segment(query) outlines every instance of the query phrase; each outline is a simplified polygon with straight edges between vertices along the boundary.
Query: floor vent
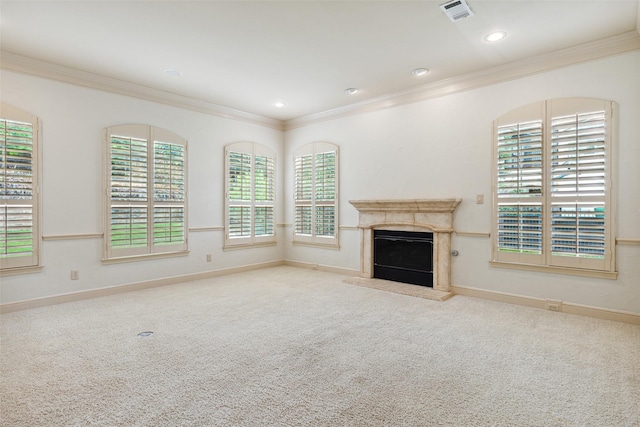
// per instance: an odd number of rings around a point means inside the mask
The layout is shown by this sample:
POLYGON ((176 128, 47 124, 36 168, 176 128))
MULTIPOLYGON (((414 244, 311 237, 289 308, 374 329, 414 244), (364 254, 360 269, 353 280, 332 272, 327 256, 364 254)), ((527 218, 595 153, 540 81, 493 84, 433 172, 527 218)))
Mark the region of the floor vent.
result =
POLYGON ((154 332, 150 331, 143 331, 145 332, 140 332, 137 336, 141 338, 149 337, 153 336, 154 332))

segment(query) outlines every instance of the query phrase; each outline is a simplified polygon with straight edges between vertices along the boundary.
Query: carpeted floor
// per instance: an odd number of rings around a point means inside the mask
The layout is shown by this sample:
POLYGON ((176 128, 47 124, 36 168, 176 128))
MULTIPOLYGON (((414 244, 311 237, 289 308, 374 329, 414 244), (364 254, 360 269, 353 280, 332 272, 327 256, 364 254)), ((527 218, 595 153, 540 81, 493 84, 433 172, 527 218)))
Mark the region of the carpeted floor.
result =
POLYGON ((217 278, 6 314, 1 317, 0 413, 2 426, 494 426, 640 426, 640 327, 458 296, 439 302, 343 283, 344 276, 290 267, 278 267, 217 278), (153 331, 152 337, 137 337, 142 331, 153 331))

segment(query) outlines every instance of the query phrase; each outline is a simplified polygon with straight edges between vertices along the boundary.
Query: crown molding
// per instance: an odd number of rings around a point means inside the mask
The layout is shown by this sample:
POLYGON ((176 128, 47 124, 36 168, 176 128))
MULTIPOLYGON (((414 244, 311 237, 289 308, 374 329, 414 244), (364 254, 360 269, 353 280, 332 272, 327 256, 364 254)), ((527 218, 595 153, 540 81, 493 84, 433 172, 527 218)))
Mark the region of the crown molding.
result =
POLYGON ((285 131, 353 115, 381 110, 448 95, 541 73, 564 67, 633 51, 640 50, 640 33, 634 30, 619 35, 537 56, 531 57, 467 74, 430 83, 411 90, 384 96, 334 109, 289 120, 284 123, 285 131))
POLYGON ((27 74, 62 82, 123 95, 203 113, 219 117, 271 128, 278 130, 283 130, 284 126, 282 121, 237 110, 189 97, 183 96, 112 78, 67 67, 31 58, 5 51, 0 51, 0 68, 17 73, 27 74))
POLYGON ((616 36, 485 69, 475 72, 434 82, 407 91, 396 93, 285 121, 275 119, 249 113, 197 99, 168 92, 35 59, 0 50, 0 69, 49 79, 169 105, 215 116, 284 131, 358 114, 366 113, 408 104, 457 93, 476 88, 529 76, 572 65, 595 60, 632 51, 640 50, 640 32, 634 30, 616 36))

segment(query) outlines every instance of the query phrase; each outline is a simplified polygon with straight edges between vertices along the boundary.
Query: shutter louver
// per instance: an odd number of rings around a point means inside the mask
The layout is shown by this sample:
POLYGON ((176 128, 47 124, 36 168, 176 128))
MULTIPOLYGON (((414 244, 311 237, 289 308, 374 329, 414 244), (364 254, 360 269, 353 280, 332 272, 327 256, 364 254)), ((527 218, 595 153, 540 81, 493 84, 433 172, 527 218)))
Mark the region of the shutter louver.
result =
POLYGON ((255 200, 261 202, 273 202, 274 200, 275 163, 273 157, 260 156, 256 156, 255 165, 255 200))
POLYGON ((154 209, 154 244, 168 244, 181 243, 185 241, 185 234, 184 230, 185 219, 183 206, 156 206, 154 209))
POLYGON ((589 258, 603 258, 605 247, 605 208, 603 203, 583 204, 570 204, 552 203, 552 254, 562 256, 583 256, 589 258))
POLYGON ((33 195, 33 128, 31 124, 2 119, 0 122, 0 197, 4 200, 32 199, 33 195))
POLYGON ((233 201, 251 201, 251 154, 230 151, 229 156, 229 199, 233 201))
POLYGON ((316 227, 315 231, 317 236, 335 236, 335 206, 316 206, 316 227))
POLYGON ((229 238, 238 237, 247 237, 251 235, 251 206, 244 206, 230 205, 229 210, 229 238))
POLYGON ((138 207, 123 205, 112 205, 111 210, 111 243, 112 247, 132 248, 139 247, 146 247, 148 243, 148 223, 147 206, 142 206, 138 207))
MULTIPOLYGON (((33 123, 37 123, 35 119, 31 122, 6 118, 0 118, 0 267, 5 268, 34 266, 38 264, 38 259, 36 250, 38 246, 36 231, 36 171, 35 167, 36 157, 36 136, 33 123)), ((6 106, 7 111, 13 108, 6 106)))
POLYGON ((305 155, 303 156, 296 157, 295 164, 296 175, 295 182, 295 201, 311 201, 312 197, 313 181, 313 155, 305 155))
POLYGON ((553 118, 551 124, 551 222, 552 254, 556 256, 568 256, 601 259, 605 257, 606 221, 605 199, 606 154, 605 149, 606 136, 605 111, 595 111, 590 113, 566 115, 553 118))
POLYGON ((312 236, 312 205, 313 177, 313 155, 309 154, 307 155, 299 156, 295 158, 295 201, 296 205, 295 210, 295 219, 294 234, 312 236))
POLYGON ((12 205, 0 207, 0 257, 15 257, 32 256, 34 240, 33 232, 33 208, 29 205, 12 205))
POLYGON ((319 201, 331 201, 335 200, 335 152, 327 152, 325 153, 320 153, 316 155, 315 172, 315 199, 319 201))
POLYGON ((229 179, 229 188, 228 192, 229 196, 230 204, 228 208, 228 224, 229 228, 228 235, 229 239, 244 237, 249 237, 251 234, 251 166, 252 156, 248 153, 230 151, 228 155, 229 179))
POLYGON ((185 242, 185 177, 184 173, 185 151, 183 145, 154 141, 154 209, 153 228, 154 244, 172 244, 185 242))
POLYGON ((542 179, 543 137, 542 120, 499 126, 497 133, 497 197, 498 201, 497 216, 497 251, 524 254, 542 254, 543 228, 542 199, 542 179))
POLYGON ((500 251, 534 254, 538 254, 542 253, 542 227, 543 221, 542 208, 541 204, 499 204, 498 209, 498 247, 500 251))
POLYGON ((335 232, 335 184, 335 152, 325 152, 316 154, 315 159, 315 189, 316 217, 315 234, 318 236, 334 236, 335 232))
POLYGON ((295 232, 295 233, 301 235, 312 236, 312 210, 311 206, 300 206, 296 206, 295 232))
POLYGON ((275 162, 274 158, 260 155, 255 155, 254 182, 255 213, 254 216, 254 233, 256 237, 261 236, 275 236, 274 224, 275 222, 274 213, 275 189, 275 162))
POLYGON ((274 230, 273 226, 274 222, 274 211, 272 206, 257 206, 255 209, 255 236, 270 236, 274 234, 274 230))
POLYGON ((148 210, 147 205, 148 187, 147 140, 124 136, 112 135, 110 148, 111 158, 110 186, 111 190, 111 246, 115 248, 124 248, 145 247, 148 243, 147 233, 148 229, 148 210))
POLYGON ((303 147, 294 158, 294 173, 295 177, 294 200, 295 204, 294 217, 294 241, 331 245, 337 244, 337 183, 338 179, 337 156, 337 147, 331 143, 317 142, 303 147))

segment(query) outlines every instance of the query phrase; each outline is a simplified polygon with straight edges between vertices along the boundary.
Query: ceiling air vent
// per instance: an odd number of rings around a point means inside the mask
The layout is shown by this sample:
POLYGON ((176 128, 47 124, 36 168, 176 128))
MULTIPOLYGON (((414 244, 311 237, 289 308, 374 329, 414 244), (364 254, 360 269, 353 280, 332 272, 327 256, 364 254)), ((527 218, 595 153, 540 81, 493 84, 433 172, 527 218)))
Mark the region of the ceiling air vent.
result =
POLYGON ((439 6, 449 18, 453 22, 455 22, 470 16, 473 16, 473 13, 467 4, 465 0, 453 0, 443 4, 439 6))

